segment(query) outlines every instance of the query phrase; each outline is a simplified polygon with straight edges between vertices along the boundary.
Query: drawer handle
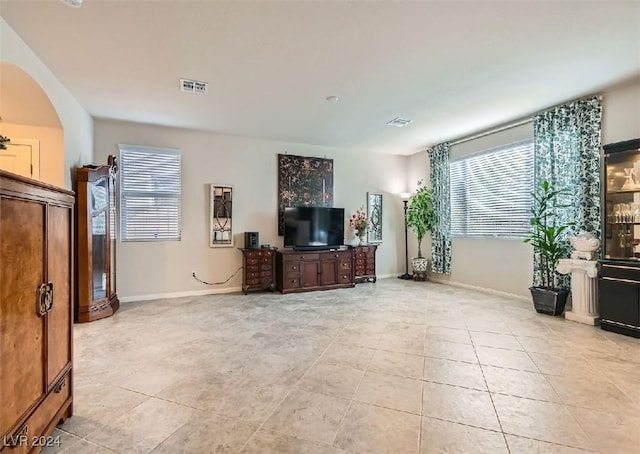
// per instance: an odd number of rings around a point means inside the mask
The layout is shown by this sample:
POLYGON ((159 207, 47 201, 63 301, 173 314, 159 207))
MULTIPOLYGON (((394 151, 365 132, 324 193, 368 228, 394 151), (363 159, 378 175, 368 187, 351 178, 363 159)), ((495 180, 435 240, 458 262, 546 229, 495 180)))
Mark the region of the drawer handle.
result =
POLYGON ((341 256, 339 254, 335 254, 335 257, 338 258, 341 256))
POLYGON ((29 441, 28 435, 29 429, 28 424, 25 424, 20 430, 6 440, 7 446, 11 448, 15 448, 20 446, 24 446, 28 445, 28 439, 29 441))
POLYGON ((66 384, 66 377, 63 377, 57 384, 54 389, 55 394, 56 393, 60 393, 65 388, 66 384))
POLYGON ((291 270, 295 270, 298 268, 296 266, 292 266, 291 269, 291 270))

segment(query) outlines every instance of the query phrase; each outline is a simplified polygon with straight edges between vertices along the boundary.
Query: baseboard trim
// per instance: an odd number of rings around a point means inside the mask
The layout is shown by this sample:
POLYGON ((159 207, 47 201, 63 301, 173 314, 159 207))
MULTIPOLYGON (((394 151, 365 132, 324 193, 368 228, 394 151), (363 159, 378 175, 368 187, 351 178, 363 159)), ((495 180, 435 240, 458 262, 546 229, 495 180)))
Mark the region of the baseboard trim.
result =
POLYGON ((441 280, 430 275, 429 277, 429 281, 441 284, 446 285, 472 290, 480 292, 508 298, 515 299, 526 302, 530 302, 532 298, 524 296, 501 291, 493 289, 476 286, 453 281, 441 280))
POLYGON ((169 293, 153 294, 123 297, 119 297, 120 303, 126 303, 140 301, 145 301, 157 299, 167 299, 184 297, 195 296, 199 296, 213 294, 221 294, 241 292, 243 288, 239 287, 226 287, 228 288, 188 291, 169 293))
POLYGON ((386 274, 382 275, 376 275, 376 278, 379 279, 384 279, 389 278, 396 277, 400 274, 386 274))

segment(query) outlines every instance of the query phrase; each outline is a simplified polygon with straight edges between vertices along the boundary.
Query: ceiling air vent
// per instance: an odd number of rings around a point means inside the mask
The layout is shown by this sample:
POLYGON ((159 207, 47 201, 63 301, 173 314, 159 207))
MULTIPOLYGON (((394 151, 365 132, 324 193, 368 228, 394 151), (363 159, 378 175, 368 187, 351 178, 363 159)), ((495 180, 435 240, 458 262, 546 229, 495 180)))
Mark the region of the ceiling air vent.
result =
POLYGON ((397 127, 403 127, 411 123, 412 123, 413 120, 406 119, 399 117, 397 117, 385 124, 397 127))
POLYGON ((180 90, 184 92, 188 92, 205 93, 208 91, 208 83, 193 80, 185 79, 180 79, 180 90))

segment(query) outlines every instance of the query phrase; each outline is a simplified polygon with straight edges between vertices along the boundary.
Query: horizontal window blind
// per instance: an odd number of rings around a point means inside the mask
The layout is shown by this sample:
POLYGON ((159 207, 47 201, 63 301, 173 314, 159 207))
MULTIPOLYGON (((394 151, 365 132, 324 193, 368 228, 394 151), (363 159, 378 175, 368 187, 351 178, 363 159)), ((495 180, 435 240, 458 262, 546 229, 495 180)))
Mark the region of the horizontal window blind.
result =
POLYGON ((127 145, 120 145, 120 200, 121 237, 123 241, 145 241, 180 240, 181 236, 181 153, 176 150, 159 149, 127 145))
POLYGON ((451 235, 461 237, 524 238, 529 228, 530 212, 534 179, 533 161, 534 157, 533 140, 526 140, 450 162, 451 235))

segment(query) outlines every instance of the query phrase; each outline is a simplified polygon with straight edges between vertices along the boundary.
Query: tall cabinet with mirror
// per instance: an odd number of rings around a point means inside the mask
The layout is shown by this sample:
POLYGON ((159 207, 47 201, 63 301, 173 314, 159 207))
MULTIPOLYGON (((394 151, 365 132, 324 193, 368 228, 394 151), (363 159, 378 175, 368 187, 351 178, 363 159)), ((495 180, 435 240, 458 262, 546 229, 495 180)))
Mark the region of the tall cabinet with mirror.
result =
POLYGON ((116 239, 117 217, 115 199, 115 188, 117 169, 116 157, 109 156, 108 165, 94 166, 86 166, 77 169, 77 273, 77 292, 75 316, 77 322, 89 322, 113 315, 119 307, 119 301, 116 292, 116 239))

